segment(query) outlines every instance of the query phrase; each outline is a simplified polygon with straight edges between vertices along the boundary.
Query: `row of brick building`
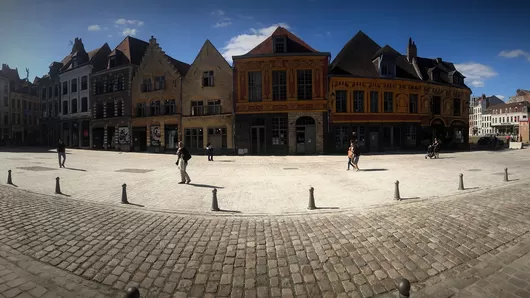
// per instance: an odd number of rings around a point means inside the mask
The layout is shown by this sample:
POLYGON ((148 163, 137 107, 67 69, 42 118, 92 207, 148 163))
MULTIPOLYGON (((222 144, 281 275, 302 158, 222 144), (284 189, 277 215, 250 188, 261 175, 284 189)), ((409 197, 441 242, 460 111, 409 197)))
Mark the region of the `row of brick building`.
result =
POLYGON ((47 75, 38 79, 43 114, 41 120, 41 141, 53 145, 59 137, 72 147, 133 151, 165 152, 175 150, 177 141, 183 140, 192 151, 199 152, 210 142, 220 152, 247 154, 314 154, 345 151, 354 133, 365 151, 384 151, 420 148, 435 135, 449 146, 466 148, 468 141, 468 106, 471 91, 464 83, 464 76, 455 69, 454 65, 439 58, 431 59, 418 57, 415 43, 409 39, 406 56, 387 45, 382 47, 362 32, 356 33, 330 64, 330 53, 317 51, 286 29, 279 26, 272 35, 246 54, 233 57, 232 67, 210 41, 206 41, 191 65, 168 56, 153 37, 147 42, 127 36, 113 51, 107 44, 87 53, 81 40, 76 38, 71 53, 60 62, 53 62, 47 75))

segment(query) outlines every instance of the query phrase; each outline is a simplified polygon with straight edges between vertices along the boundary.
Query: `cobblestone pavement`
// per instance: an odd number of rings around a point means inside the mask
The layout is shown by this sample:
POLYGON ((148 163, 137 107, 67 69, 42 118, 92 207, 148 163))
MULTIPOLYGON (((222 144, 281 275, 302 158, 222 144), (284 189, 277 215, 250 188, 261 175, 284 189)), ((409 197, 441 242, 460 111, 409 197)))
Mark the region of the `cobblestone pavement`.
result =
MULTIPOLYGON (((131 286, 139 286, 143 297, 348 297, 369 297, 394 291, 396 278, 404 277, 413 282, 418 293, 425 292, 431 280, 440 282, 458 268, 469 268, 482 258, 497 255, 524 239, 530 229, 530 191, 525 180, 509 182, 506 187, 449 198, 419 201, 411 200, 386 207, 328 214, 316 213, 300 216, 201 216, 147 211, 132 205, 120 207, 36 194, 0 185, 0 244, 47 265, 118 290, 131 286)), ((530 253, 530 245, 520 248, 530 253)))
POLYGON ((83 297, 87 298, 102 297, 123 297, 123 292, 111 288, 92 281, 88 281, 82 278, 48 265, 43 264, 19 253, 19 252, 1 245, 0 250, 0 298, 21 297, 51 298, 72 297, 83 297))
POLYGON ((208 162, 205 156, 194 156, 190 162, 189 169, 192 181, 191 185, 178 185, 179 178, 174 155, 107 152, 68 149, 66 169, 59 169, 56 152, 42 153, 22 153, 0 152, 0 175, 5 178, 8 170, 12 169, 13 181, 19 188, 46 194, 54 194, 56 177, 60 177, 61 191, 72 198, 119 205, 123 183, 127 183, 127 192, 131 202, 143 205, 147 208, 203 213, 209 210, 214 186, 218 191, 219 204, 222 209, 238 211, 247 214, 280 214, 306 212, 310 185, 314 187, 317 206, 335 207, 340 210, 392 203, 395 181, 399 180, 402 197, 433 198, 458 194, 458 174, 463 172, 465 186, 471 191, 482 190, 504 184, 503 173, 505 167, 509 168, 510 179, 523 179, 530 176, 530 150, 487 152, 442 153, 439 160, 425 160, 422 154, 399 155, 362 156, 360 165, 363 172, 346 171, 345 156, 289 156, 281 157, 223 156, 215 157, 215 162, 208 162))

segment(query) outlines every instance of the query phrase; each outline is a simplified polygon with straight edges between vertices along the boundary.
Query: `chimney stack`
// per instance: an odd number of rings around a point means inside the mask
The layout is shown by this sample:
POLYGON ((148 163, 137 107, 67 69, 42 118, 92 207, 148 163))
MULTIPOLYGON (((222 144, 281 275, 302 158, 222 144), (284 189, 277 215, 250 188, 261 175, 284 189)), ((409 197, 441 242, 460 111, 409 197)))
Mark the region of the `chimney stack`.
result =
POLYGON ((406 57, 407 55, 407 59, 411 64, 414 58, 415 60, 417 57, 417 48, 414 41, 412 41, 412 38, 409 38, 409 40, 407 48, 407 52, 406 57))

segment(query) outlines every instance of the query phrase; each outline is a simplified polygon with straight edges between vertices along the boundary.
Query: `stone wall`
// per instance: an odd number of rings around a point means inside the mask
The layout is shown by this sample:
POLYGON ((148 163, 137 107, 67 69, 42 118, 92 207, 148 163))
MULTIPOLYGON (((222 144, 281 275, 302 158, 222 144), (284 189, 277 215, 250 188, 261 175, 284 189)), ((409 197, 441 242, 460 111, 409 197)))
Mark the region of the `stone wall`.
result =
POLYGON ((321 154, 324 153, 324 121, 322 112, 295 112, 291 113, 288 113, 288 130, 289 138, 288 136, 289 144, 289 154, 296 154, 296 120, 301 117, 306 116, 312 117, 315 121, 316 127, 316 146, 317 154, 321 154))

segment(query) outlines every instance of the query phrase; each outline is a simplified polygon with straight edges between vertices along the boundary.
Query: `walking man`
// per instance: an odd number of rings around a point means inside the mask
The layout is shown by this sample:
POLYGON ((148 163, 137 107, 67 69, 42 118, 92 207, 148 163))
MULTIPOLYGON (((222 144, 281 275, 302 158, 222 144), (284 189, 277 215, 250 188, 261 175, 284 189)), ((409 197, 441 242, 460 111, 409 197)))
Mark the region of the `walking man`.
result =
POLYGON ((189 159, 191 159, 191 156, 188 150, 184 146, 183 142, 181 140, 179 143, 178 141, 177 160, 176 165, 178 166, 181 174, 181 182, 178 183, 180 184, 184 184, 186 183, 188 184, 192 181, 186 171, 189 159))
POLYGON ((359 167, 358 164, 360 156, 360 148, 357 141, 354 141, 352 150, 353 154, 353 158, 352 162, 354 167, 356 170, 357 171, 359 171, 359 167))
POLYGON ((213 148, 210 142, 209 142, 206 147, 208 156, 208 161, 213 161, 213 148))
POLYGON ((61 138, 59 139, 57 147, 58 157, 60 168, 64 168, 66 166, 64 165, 66 158, 65 149, 65 145, 61 138), (62 162, 61 160, 62 157, 62 162))

